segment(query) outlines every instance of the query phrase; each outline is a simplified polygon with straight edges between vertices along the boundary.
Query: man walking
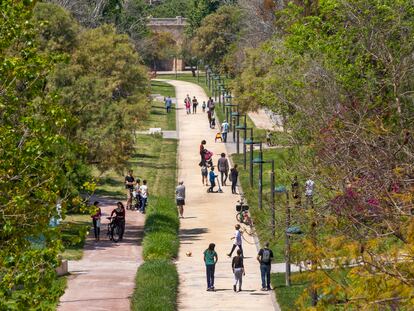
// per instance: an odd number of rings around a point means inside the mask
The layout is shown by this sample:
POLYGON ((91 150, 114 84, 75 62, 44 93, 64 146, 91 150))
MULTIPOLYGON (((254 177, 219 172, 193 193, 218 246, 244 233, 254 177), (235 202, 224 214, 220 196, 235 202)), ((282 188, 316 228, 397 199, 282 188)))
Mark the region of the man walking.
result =
POLYGON ((221 156, 217 163, 218 169, 221 175, 221 184, 224 186, 226 186, 226 182, 228 177, 229 165, 228 159, 226 157, 225 153, 221 153, 221 156))
POLYGON ((259 261, 261 274, 262 286, 261 290, 264 291, 271 290, 270 284, 270 280, 271 262, 273 258, 273 253, 271 249, 269 249, 269 242, 265 242, 264 248, 260 249, 260 250, 257 256, 257 260, 259 261))
POLYGON ((132 194, 135 180, 133 176, 133 171, 129 169, 128 174, 125 178, 125 187, 127 195, 127 199, 126 208, 128 209, 132 209, 132 194))
POLYGON ((195 114, 197 110, 198 102, 195 96, 194 95, 192 102, 192 106, 193 110, 192 108, 192 113, 195 114))
POLYGON ((179 210, 179 212, 180 218, 184 218, 183 215, 184 208, 185 202, 185 186, 183 185, 183 181, 180 181, 178 186, 176 188, 176 203, 179 210))
POLYGON ((224 121, 221 126, 221 131, 224 144, 225 143, 227 142, 227 136, 229 129, 229 124, 226 119, 225 121, 224 119, 224 121))

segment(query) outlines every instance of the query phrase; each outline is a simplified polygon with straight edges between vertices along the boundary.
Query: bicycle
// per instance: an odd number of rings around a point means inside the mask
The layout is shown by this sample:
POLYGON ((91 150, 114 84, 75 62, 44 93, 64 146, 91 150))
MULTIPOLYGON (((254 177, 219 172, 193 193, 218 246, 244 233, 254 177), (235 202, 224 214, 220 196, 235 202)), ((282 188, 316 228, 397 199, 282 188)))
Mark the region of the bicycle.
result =
POLYGON ((251 220, 248 214, 249 206, 246 204, 245 203, 243 194, 240 194, 240 200, 237 201, 238 204, 236 204, 236 220, 240 223, 242 223, 250 226, 251 224, 251 220))
POLYGON ((121 237, 122 229, 120 224, 119 221, 116 221, 116 217, 107 217, 108 220, 110 220, 107 227, 107 235, 109 239, 115 242, 117 242, 119 241, 121 237))

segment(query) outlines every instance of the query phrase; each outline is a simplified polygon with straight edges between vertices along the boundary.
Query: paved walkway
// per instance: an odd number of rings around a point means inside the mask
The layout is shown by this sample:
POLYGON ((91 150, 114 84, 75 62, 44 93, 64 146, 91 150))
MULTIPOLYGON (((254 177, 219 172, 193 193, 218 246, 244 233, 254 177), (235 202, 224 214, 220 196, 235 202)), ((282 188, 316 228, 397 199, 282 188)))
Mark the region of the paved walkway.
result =
POLYGON ((101 229, 101 242, 94 243, 93 233, 89 235, 85 247, 83 258, 78 261, 69 261, 69 270, 70 274, 65 294, 61 297, 58 311, 72 311, 79 310, 86 311, 111 310, 122 311, 130 310, 130 298, 135 286, 135 276, 139 265, 142 261, 141 253, 142 251, 141 244, 144 221, 143 215, 134 211, 127 210, 126 221, 126 231, 122 242, 118 243, 114 243, 108 240, 106 235, 107 231, 106 229, 108 221, 105 217, 110 215, 111 211, 115 208, 115 201, 106 201, 100 200, 103 214, 101 229))
MULTIPOLYGON (((261 284, 259 266, 256 260, 257 248, 252 237, 246 235, 246 239, 252 244, 244 242, 244 246, 246 275, 243 280, 243 291, 235 294, 232 289, 233 281, 233 275, 231 269, 231 260, 226 255, 230 250, 233 242, 229 239, 234 235, 235 215, 235 205, 239 197, 231 194, 230 186, 224 187, 224 193, 206 193, 207 187, 202 185, 199 163, 199 144, 203 138, 207 141, 206 148, 215 153, 214 162, 216 163, 220 154, 227 151, 224 143, 213 143, 216 131, 209 128, 206 114, 201 112, 195 115, 186 115, 183 105, 179 104, 177 112, 179 140, 179 179, 184 181, 187 189, 187 196, 184 217, 181 221, 180 234, 180 251, 177 266, 180 277, 179 310, 213 310, 217 311, 232 310, 277 310, 272 301, 274 295, 270 292, 260 292, 261 284), (211 242, 215 242, 219 260, 216 270, 215 292, 206 292, 205 267, 203 261, 203 252, 211 242), (191 257, 186 257, 186 252, 193 252, 191 257)), ((200 102, 208 99, 202 88, 192 83, 168 80, 168 82, 175 86, 178 103, 183 103, 185 95, 196 96, 200 102)))

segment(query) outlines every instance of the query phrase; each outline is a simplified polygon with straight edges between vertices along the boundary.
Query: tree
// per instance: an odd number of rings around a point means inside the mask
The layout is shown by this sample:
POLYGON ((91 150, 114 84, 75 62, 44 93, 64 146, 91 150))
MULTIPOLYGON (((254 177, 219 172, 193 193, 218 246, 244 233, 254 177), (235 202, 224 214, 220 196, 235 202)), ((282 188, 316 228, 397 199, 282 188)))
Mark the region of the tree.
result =
MULTIPOLYGON (((298 6, 291 5, 277 14, 278 35, 248 54, 243 73, 236 83, 237 96, 249 110, 249 99, 254 101, 254 107, 263 105, 286 115, 286 126, 292 135, 292 142, 302 154, 301 162, 290 159, 290 168, 304 176, 313 176, 318 185, 318 196, 314 198, 314 210, 304 211, 301 220, 306 232, 295 255, 297 261, 311 262, 310 271, 301 275, 311 281, 311 289, 319 293, 318 309, 325 310, 333 305, 337 308, 386 309, 409 308, 413 303, 413 220, 412 213, 414 168, 412 164, 414 145, 412 138, 414 67, 412 52, 414 48, 414 21, 411 1, 334 0, 305 2, 298 6), (310 159, 309 164, 302 159, 310 159)), ((299 308, 305 308, 305 300, 301 299, 299 308)), ((302 298, 309 297, 306 291, 302 298)))
POLYGON ((114 27, 106 25, 98 28, 84 31, 79 35, 79 47, 74 52, 68 64, 59 63, 50 78, 49 88, 52 92, 59 91, 61 95, 61 104, 78 118, 78 124, 71 129, 71 134, 83 145, 87 148, 88 162, 95 164, 102 170, 113 168, 122 170, 134 147, 134 132, 140 122, 146 118, 148 105, 148 80, 145 68, 140 64, 141 60, 131 44, 127 36, 116 34, 114 27))
POLYGON ((195 54, 207 64, 219 68, 223 66, 223 60, 226 55, 232 48, 234 43, 238 40, 240 28, 241 12, 236 8, 238 7, 227 5, 229 6, 223 6, 216 12, 207 16, 203 21, 201 25, 198 29, 193 39, 191 44, 195 54))
POLYGON ((149 10, 149 14, 153 17, 160 18, 174 18, 177 16, 187 17, 191 8, 192 0, 164 0, 161 4, 155 5, 149 10))
POLYGON ((30 19, 34 3, 30 1, 1 1, 0 8, 3 17, 0 21, 0 105, 0 274, 0 309, 7 310, 50 309, 49 303, 61 295, 51 284, 56 277, 55 269, 59 263, 57 255, 60 249, 58 230, 48 226, 52 217, 57 216, 56 203, 66 197, 65 189, 70 185, 70 173, 79 162, 75 154, 77 147, 63 134, 71 126, 74 118, 55 99, 55 95, 45 92, 46 78, 53 64, 51 60, 37 51, 36 40, 37 31, 30 19))

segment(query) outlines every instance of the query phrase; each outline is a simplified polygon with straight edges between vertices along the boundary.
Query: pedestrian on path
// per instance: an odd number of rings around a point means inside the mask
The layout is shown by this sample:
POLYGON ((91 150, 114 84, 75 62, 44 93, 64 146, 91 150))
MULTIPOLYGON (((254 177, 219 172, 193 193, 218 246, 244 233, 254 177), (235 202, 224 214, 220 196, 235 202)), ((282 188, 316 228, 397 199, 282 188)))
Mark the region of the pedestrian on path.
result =
POLYGON ((126 208, 132 208, 132 194, 135 180, 133 176, 133 171, 129 169, 128 174, 125 178, 125 187, 127 195, 127 199, 126 208))
POLYGON ((204 165, 201 167, 202 183, 202 184, 208 186, 208 169, 206 165, 204 165))
POLYGON ((208 108, 207 107, 208 111, 207 109, 207 114, 209 125, 210 129, 211 127, 211 121, 212 111, 208 108))
POLYGON ((121 229, 120 236, 120 241, 121 239, 122 241, 125 230, 125 208, 122 202, 117 202, 117 208, 116 208, 111 212, 111 216, 112 218, 115 213, 115 218, 114 222, 119 224, 117 225, 119 225, 121 229))
POLYGON ((215 123, 216 125, 215 119, 215 115, 214 111, 212 111, 211 116, 210 128, 213 129, 215 129, 215 123))
POLYGON ((204 257, 203 257, 206 267, 207 287, 207 291, 214 291, 214 282, 215 266, 218 260, 218 256, 216 252, 215 251, 215 245, 214 243, 210 243, 208 247, 209 248, 204 251, 204 257))
POLYGON ((242 252, 239 248, 237 251, 237 256, 233 257, 232 262, 232 268, 234 275, 234 282, 233 289, 235 293, 238 285, 239 285, 239 291, 242 291, 242 279, 244 274, 245 276, 245 271, 244 266, 242 252))
POLYGON ((217 166, 221 176, 221 184, 224 186, 226 186, 226 182, 228 177, 229 167, 229 163, 227 158, 226 157, 225 153, 221 153, 221 157, 218 160, 217 166))
POLYGON ((193 114, 196 114, 197 110, 198 102, 195 96, 194 96, 192 101, 192 105, 193 111, 192 109, 193 114))
POLYGON ((140 212, 144 214, 145 214, 145 211, 148 199, 149 194, 148 190, 147 181, 145 180, 143 180, 143 185, 140 186, 140 191, 141 205, 140 212))
POLYGON ((209 175, 210 185, 209 192, 213 192, 214 190, 215 185, 215 181, 216 177, 218 177, 218 175, 216 175, 214 171, 214 167, 212 165, 211 167, 211 171, 210 169, 209 175))
POLYGON ((141 207, 141 197, 140 192, 141 182, 139 178, 136 179, 136 185, 135 183, 133 194, 135 201, 135 202, 134 206, 137 211, 139 211, 141 207))
POLYGON ((210 112, 213 113, 215 108, 215 105, 213 100, 210 96, 209 99, 207 103, 207 106, 210 112))
POLYGON ((202 108, 203 114, 205 112, 206 108, 206 103, 207 102, 203 101, 202 108))
POLYGON ((93 223, 95 240, 96 242, 100 240, 100 232, 101 218, 102 214, 101 209, 98 205, 99 205, 99 202, 97 201, 94 202, 95 214, 91 216, 93 223))
POLYGON ((165 104, 166 112, 169 113, 171 109, 172 103, 172 98, 171 100, 170 96, 167 96, 164 100, 165 104))
POLYGON ((191 114, 191 102, 186 100, 185 102, 185 106, 187 115, 191 114))
POLYGON ((185 201, 185 192, 186 190, 184 185, 182 184, 185 182, 181 181, 180 181, 178 186, 176 188, 176 203, 179 210, 179 212, 180 218, 184 218, 183 216, 185 201))
POLYGON ((229 124, 226 119, 225 121, 224 119, 224 121, 221 126, 221 132, 224 144, 225 143, 227 142, 227 137, 229 129, 229 124))
POLYGON ((230 177, 229 177, 231 182, 232 182, 231 188, 232 192, 232 194, 238 194, 236 190, 238 178, 238 174, 237 165, 236 163, 232 169, 231 169, 230 173, 230 177))
POLYGON ((235 233, 231 240, 234 240, 233 245, 231 251, 227 256, 231 258, 232 254, 236 247, 238 247, 241 252, 242 256, 245 256, 243 255, 242 242, 242 235, 240 231, 240 226, 241 225, 237 224, 235 226, 235 233))
POLYGON ((273 258, 273 253, 271 249, 269 249, 269 242, 265 242, 264 248, 260 249, 258 254, 257 257, 258 262, 259 260, 260 266, 261 276, 262 286, 261 290, 264 291, 271 290, 270 284, 270 280, 271 262, 273 258))
POLYGON ((204 140, 202 140, 199 147, 199 152, 201 159, 200 164, 199 162, 199 166, 201 166, 206 165, 205 154, 206 150, 207 151, 205 147, 206 143, 206 141, 204 140))

